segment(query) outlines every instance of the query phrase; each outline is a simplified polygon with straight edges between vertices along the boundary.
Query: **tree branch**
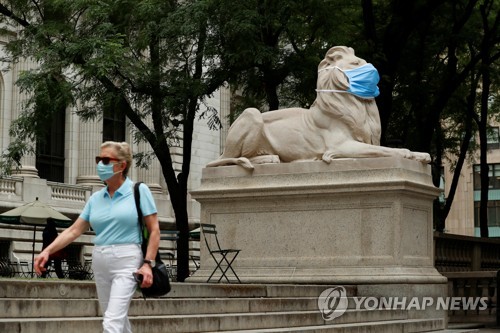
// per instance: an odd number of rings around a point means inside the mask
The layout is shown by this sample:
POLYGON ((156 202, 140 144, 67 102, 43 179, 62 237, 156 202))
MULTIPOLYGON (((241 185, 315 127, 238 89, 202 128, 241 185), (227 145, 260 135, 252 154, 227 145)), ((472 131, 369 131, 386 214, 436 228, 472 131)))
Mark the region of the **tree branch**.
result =
POLYGON ((1 14, 12 19, 19 24, 24 27, 28 27, 32 25, 27 21, 14 14, 14 13, 5 6, 1 4, 0 5, 0 14, 1 14))

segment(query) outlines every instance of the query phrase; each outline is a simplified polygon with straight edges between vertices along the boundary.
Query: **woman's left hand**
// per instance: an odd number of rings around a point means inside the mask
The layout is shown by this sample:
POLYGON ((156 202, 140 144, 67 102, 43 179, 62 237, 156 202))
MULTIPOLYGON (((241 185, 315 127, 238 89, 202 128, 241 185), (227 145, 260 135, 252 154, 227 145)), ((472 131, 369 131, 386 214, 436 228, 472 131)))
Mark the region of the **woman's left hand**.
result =
POLYGON ((151 286, 153 282, 152 270, 150 265, 146 263, 144 263, 139 269, 136 274, 142 275, 143 279, 142 278, 141 288, 147 288, 151 286))

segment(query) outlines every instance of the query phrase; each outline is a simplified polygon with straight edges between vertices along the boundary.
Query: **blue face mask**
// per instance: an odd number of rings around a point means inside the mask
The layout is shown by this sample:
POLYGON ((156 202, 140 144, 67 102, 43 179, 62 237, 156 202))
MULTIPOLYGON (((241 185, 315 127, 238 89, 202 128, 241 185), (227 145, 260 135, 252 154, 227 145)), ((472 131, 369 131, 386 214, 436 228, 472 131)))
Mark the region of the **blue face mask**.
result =
POLYGON ((377 69, 371 64, 369 63, 362 66, 353 69, 343 70, 336 66, 326 67, 319 71, 336 68, 343 72, 348 78, 349 82, 349 86, 348 90, 315 90, 321 92, 345 92, 353 94, 359 97, 367 99, 376 97, 380 94, 379 89, 377 85, 380 79, 377 69))
POLYGON ((112 177, 115 173, 113 170, 113 168, 114 164, 110 163, 106 165, 102 163, 102 161, 98 163, 96 167, 97 173, 99 177, 102 181, 105 181, 112 177))

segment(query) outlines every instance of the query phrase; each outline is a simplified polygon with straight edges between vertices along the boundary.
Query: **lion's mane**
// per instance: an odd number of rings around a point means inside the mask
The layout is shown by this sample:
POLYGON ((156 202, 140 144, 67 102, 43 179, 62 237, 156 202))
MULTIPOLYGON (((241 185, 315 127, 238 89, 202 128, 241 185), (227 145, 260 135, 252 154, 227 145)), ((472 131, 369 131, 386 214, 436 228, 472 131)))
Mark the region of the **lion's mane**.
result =
MULTIPOLYGON (((354 139, 361 142, 376 145, 380 145, 380 141, 381 129, 378 109, 374 99, 364 99, 348 93, 326 92, 317 92, 317 98, 311 107, 316 107, 334 117, 344 122, 351 130, 354 139)), ((338 70, 330 69, 324 70, 326 67, 335 66, 336 57, 342 56, 350 54, 354 55, 354 49, 343 46, 335 46, 328 51, 324 60, 321 61, 318 68, 317 90, 348 90, 348 79, 338 70)))

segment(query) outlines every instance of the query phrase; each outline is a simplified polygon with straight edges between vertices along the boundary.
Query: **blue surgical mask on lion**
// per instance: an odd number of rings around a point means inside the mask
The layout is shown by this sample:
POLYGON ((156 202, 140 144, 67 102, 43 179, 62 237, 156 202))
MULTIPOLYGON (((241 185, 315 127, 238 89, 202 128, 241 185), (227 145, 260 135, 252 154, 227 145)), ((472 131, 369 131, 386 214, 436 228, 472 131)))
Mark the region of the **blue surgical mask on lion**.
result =
POLYGON ((329 92, 350 93, 362 98, 368 99, 377 97, 380 93, 377 85, 380 79, 377 69, 372 64, 369 63, 353 69, 343 70, 336 66, 330 66, 319 70, 318 72, 335 68, 340 70, 349 78, 349 86, 348 90, 315 89, 318 92, 329 92))

